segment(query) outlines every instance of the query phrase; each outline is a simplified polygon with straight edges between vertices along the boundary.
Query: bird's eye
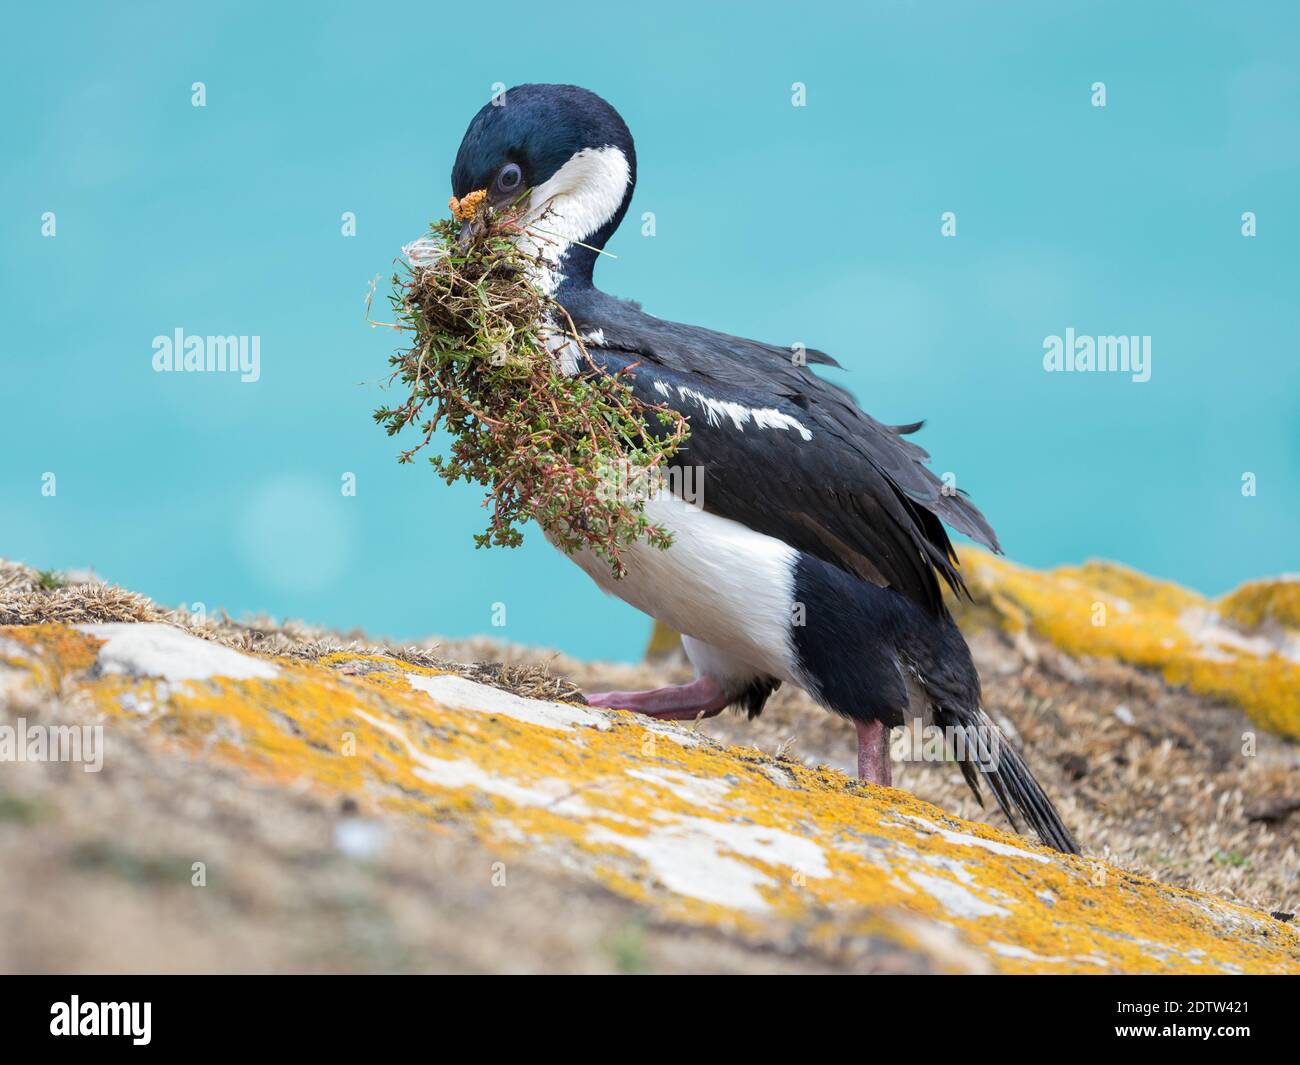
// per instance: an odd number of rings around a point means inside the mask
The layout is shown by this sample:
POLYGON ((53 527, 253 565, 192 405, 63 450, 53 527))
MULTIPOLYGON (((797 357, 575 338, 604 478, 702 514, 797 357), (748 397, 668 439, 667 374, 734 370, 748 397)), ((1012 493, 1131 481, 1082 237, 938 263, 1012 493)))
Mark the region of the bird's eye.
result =
POLYGON ((515 191, 521 186, 523 179, 523 173, 521 167, 514 163, 509 163, 498 172, 496 179, 496 188, 503 193, 509 193, 515 191))

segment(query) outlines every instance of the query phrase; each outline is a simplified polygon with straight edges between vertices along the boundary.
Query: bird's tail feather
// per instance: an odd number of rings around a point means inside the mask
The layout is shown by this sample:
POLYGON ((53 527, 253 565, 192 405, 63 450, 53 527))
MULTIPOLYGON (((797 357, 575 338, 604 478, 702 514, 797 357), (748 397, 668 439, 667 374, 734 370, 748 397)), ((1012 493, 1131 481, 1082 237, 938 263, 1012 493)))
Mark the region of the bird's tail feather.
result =
POLYGON ((1029 825, 1046 845, 1068 854, 1080 854, 1078 845, 1018 751, 981 708, 970 711, 937 710, 940 723, 959 730, 964 740, 964 751, 958 751, 963 776, 977 799, 984 805, 979 784, 981 775, 987 783, 1001 809, 1016 830, 1020 831, 1017 814, 1029 825))

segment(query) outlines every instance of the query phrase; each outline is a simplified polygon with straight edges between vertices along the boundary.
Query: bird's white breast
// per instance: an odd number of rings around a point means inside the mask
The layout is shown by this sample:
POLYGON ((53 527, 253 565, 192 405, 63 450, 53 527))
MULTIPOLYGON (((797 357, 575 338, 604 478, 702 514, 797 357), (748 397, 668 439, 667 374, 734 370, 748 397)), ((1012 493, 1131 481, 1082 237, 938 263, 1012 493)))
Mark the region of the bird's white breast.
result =
POLYGON ((606 591, 684 634, 726 651, 764 673, 797 684, 790 630, 795 606, 794 586, 797 551, 781 541, 687 503, 665 489, 647 502, 645 512, 650 522, 660 524, 672 534, 673 545, 665 551, 640 541, 623 551, 628 575, 615 580, 608 563, 584 549, 572 558, 606 591))

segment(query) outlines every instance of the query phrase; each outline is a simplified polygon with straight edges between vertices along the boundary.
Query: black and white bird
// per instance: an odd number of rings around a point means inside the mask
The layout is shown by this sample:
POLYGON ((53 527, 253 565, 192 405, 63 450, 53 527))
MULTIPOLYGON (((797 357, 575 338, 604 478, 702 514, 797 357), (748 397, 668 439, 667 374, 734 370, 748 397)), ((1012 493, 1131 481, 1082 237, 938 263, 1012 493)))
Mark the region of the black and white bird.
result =
POLYGON ((982 776, 1013 825, 1019 814, 1050 847, 1077 854, 1076 843, 1020 756, 981 708, 981 686, 969 650, 943 602, 940 583, 965 591, 944 523, 995 551, 1000 549, 989 523, 963 495, 949 492, 927 467, 928 453, 907 438, 921 425, 888 426, 865 414, 847 391, 815 374, 808 364, 839 365, 819 350, 802 352, 657 318, 593 287, 594 262, 628 211, 637 176, 633 140, 621 116, 599 96, 576 86, 529 84, 510 89, 480 110, 468 127, 451 172, 455 197, 483 189, 496 207, 526 199, 529 249, 542 260, 533 279, 567 310, 597 365, 609 372, 628 370, 639 399, 670 405, 689 419, 690 438, 675 460, 703 474, 699 498, 681 498, 691 475, 676 477, 646 505, 647 516, 673 534, 669 550, 638 544, 626 552, 627 575, 616 580, 603 560, 579 552, 574 559, 603 589, 678 631, 698 679, 685 685, 642 692, 612 692, 587 697, 591 704, 632 709, 661 718, 695 719, 736 705, 756 717, 780 683, 798 685, 823 707, 852 721, 857 731, 859 776, 879 784, 891 784, 889 731, 919 715, 958 738, 959 766, 977 798, 982 776))

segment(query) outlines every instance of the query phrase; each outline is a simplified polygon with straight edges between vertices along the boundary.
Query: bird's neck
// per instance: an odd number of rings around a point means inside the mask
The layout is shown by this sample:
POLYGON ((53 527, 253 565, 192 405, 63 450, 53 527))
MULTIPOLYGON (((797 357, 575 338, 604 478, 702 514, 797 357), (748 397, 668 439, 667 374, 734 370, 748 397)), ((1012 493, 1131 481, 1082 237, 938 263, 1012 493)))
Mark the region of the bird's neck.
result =
POLYGON ((626 155, 616 147, 580 150, 546 182, 532 191, 529 211, 524 222, 527 234, 521 244, 539 260, 530 280, 551 295, 567 290, 591 287, 596 260, 624 217, 632 195, 634 173, 626 155))

